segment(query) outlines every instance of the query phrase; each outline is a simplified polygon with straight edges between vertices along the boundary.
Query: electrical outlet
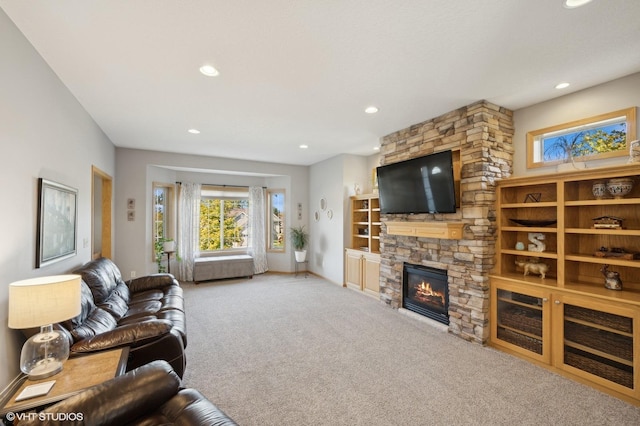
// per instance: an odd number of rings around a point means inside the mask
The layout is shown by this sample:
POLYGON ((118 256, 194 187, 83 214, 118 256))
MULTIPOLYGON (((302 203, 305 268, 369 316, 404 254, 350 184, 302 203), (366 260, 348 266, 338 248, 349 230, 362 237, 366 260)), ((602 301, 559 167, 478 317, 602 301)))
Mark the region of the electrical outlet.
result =
POLYGON ((130 277, 132 278, 136 278, 137 274, 136 275, 136 271, 131 271, 130 273, 130 277))

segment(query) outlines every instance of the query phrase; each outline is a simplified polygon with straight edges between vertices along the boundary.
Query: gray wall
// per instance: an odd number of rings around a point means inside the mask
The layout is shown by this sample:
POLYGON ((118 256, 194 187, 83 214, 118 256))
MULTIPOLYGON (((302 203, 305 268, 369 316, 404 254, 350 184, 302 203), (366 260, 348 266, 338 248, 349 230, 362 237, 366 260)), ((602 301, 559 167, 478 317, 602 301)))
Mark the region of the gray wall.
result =
MULTIPOLYGON (((618 79, 525 108, 514 111, 515 134, 513 139, 514 147, 514 175, 549 173, 556 171, 555 166, 526 170, 526 136, 527 132, 594 116, 627 108, 640 105, 640 72, 629 76, 618 79)), ((587 167, 593 167, 625 163, 628 158, 616 158, 612 159, 589 162, 587 167)), ((640 114, 637 115, 636 131, 640 133, 640 114)))
POLYGON ((0 246, 0 357, 0 386, 4 387, 19 371, 19 359, 22 342, 21 332, 7 328, 8 285, 12 282, 37 276, 55 275, 67 272, 91 259, 91 165, 96 166, 111 176, 115 176, 115 147, 2 10, 0 8, 0 178, 3 183, 0 228, 2 239, 0 246), (35 269, 35 252, 37 209, 37 181, 40 176, 78 189, 78 253, 74 257, 40 269, 35 269))

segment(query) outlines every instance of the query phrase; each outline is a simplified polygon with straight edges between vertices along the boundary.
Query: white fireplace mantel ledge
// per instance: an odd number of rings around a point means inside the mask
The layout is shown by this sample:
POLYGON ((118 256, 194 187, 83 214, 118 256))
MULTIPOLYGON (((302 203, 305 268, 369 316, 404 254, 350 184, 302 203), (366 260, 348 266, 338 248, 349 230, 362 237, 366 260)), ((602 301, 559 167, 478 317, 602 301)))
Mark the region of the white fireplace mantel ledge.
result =
POLYGON ((393 235, 410 236, 429 238, 450 239, 458 240, 462 238, 465 222, 446 222, 442 221, 422 222, 410 222, 406 221, 402 222, 393 221, 385 222, 387 231, 387 234, 393 235))

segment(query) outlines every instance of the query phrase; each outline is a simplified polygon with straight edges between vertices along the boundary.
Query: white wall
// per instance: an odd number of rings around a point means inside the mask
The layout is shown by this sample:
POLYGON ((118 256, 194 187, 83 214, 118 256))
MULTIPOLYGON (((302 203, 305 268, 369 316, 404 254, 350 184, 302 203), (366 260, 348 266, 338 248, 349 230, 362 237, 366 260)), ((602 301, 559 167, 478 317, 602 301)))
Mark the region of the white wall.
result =
MULTIPOLYGON (((635 106, 640 106, 640 72, 616 80, 556 98, 552 100, 514 111, 515 134, 513 139, 514 147, 514 175, 551 173, 556 170, 555 166, 538 168, 529 170, 526 169, 526 136, 527 132, 594 116, 635 106)), ((588 167, 625 163, 628 159, 620 157, 613 159, 589 162, 588 167)), ((636 131, 640 133, 640 114, 637 115, 636 131)))
MULTIPOLYGON (((210 184, 245 185, 257 185, 278 189, 285 189, 286 196, 287 226, 308 225, 308 215, 304 216, 302 221, 297 221, 297 203, 301 202, 305 209, 308 204, 308 167, 240 160, 118 148, 116 152, 116 159, 118 178, 116 183, 115 220, 117 232, 115 240, 116 248, 115 261, 127 278, 132 270, 141 275, 157 272, 157 268, 151 257, 152 250, 151 239, 152 226, 151 222, 152 186, 154 181, 169 183, 177 181, 191 181, 210 184), (127 221, 127 210, 126 203, 128 198, 136 198, 136 221, 127 221), (193 171, 180 171, 168 170, 167 167, 190 169, 193 171)), ((268 253, 270 271, 290 272, 294 271, 293 251, 288 243, 285 253, 268 253)))
POLYGON ((0 233, 2 240, 0 247, 0 354, 0 386, 4 387, 19 371, 19 356, 22 343, 22 332, 7 329, 8 284, 12 282, 37 276, 53 275, 67 272, 91 259, 91 165, 113 176, 115 172, 115 147, 0 8, 0 145, 2 152, 0 163, 0 177, 3 184, 3 201, 0 220, 0 233), (35 254, 37 207, 37 181, 40 176, 78 189, 78 251, 76 256, 40 269, 35 269, 35 254), (82 246, 85 239, 90 243, 86 246, 82 246))
POLYGON ((342 286, 344 279, 344 248, 350 244, 349 230, 350 225, 349 206, 349 197, 355 194, 354 187, 357 183, 363 193, 371 191, 371 170, 377 164, 378 156, 367 157, 351 155, 340 155, 311 166, 309 177, 311 240, 310 244, 311 248, 310 268, 312 272, 342 286), (320 207, 320 200, 323 196, 327 202, 327 208, 323 211, 320 207), (327 210, 333 211, 332 219, 328 219, 327 210), (315 222, 314 213, 319 212, 319 220, 315 222))

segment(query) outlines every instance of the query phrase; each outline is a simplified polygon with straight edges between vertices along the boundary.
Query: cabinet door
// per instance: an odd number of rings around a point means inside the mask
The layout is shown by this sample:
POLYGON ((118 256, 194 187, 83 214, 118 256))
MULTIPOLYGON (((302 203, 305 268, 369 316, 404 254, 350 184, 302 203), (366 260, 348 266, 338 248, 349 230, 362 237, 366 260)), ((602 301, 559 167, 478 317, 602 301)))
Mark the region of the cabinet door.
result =
POLYGON ((354 250, 347 249, 345 252, 345 283, 347 286, 361 290, 362 288, 362 252, 354 250))
POLYGON ((491 333, 491 339, 493 344, 545 363, 550 363, 550 316, 548 300, 548 294, 543 290, 506 282, 493 278, 491 284, 492 288, 491 333))
POLYGON ((637 309, 617 305, 581 296, 554 294, 554 347, 556 347, 554 364, 566 371, 621 393, 638 398, 638 355, 637 331, 639 314, 637 309))
POLYGON ((380 267, 380 256, 375 254, 363 254, 363 287, 364 291, 372 295, 378 296, 379 292, 379 279, 380 275, 379 271, 380 267))

